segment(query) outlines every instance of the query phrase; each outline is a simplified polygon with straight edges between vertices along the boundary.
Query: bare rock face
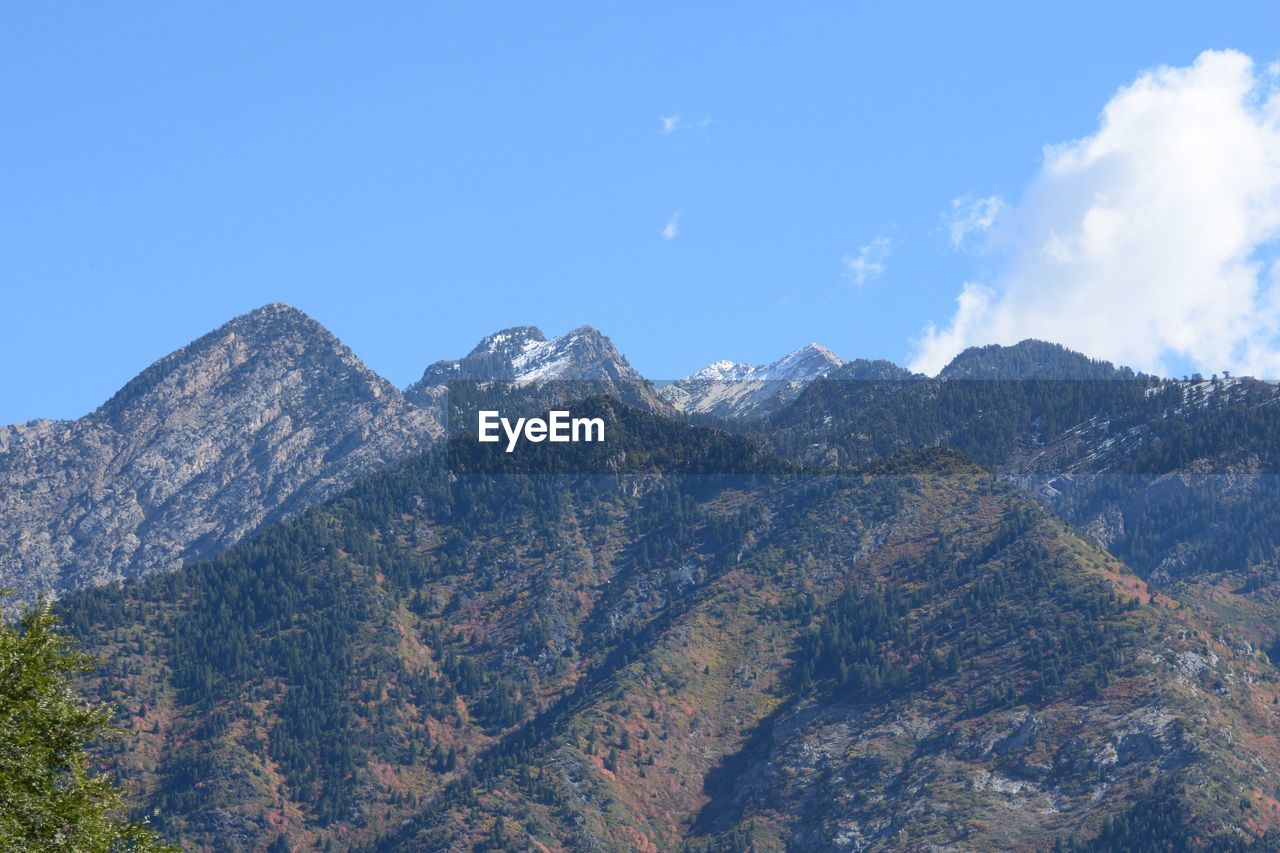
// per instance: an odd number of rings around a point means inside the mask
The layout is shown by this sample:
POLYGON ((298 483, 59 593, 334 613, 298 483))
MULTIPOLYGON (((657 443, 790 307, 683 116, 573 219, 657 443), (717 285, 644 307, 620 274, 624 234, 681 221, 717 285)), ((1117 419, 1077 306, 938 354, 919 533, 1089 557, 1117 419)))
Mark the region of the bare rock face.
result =
POLYGON ((434 408, 407 402, 395 387, 371 371, 329 332, 295 308, 275 303, 238 318, 152 365, 92 414, 75 421, 36 421, 0 428, 0 585, 15 590, 19 601, 171 568, 224 548, 261 526, 338 492, 360 476, 428 445, 443 432, 434 408))

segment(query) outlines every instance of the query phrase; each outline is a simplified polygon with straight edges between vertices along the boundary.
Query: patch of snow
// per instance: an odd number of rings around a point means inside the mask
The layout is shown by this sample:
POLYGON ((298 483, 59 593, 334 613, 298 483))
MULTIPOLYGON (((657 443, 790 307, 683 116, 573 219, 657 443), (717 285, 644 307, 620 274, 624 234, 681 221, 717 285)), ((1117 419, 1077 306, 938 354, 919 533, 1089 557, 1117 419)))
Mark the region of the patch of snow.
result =
POLYGON ((720 360, 664 388, 662 392, 667 401, 687 412, 697 414, 749 414, 797 392, 807 384, 846 363, 821 344, 812 343, 770 364, 757 366, 729 360, 720 360))

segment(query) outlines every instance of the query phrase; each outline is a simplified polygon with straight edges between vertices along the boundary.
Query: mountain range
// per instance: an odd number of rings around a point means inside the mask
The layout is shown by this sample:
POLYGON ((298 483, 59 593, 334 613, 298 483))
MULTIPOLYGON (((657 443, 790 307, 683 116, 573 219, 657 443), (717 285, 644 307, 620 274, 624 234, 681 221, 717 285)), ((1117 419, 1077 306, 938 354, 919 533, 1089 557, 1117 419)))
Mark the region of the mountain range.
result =
MULTIPOLYGON (((551 387, 561 401, 603 392, 650 411, 725 422, 760 419, 790 404, 808 384, 819 378, 868 378, 906 372, 886 362, 845 361, 813 343, 763 367, 723 361, 659 389, 639 375, 606 337, 587 325, 550 340, 534 327, 511 328, 486 337, 465 358, 434 363, 403 393, 370 370, 324 328, 292 307, 275 304, 244 315, 153 364, 92 414, 75 421, 34 421, 0 428, 0 563, 7 583, 22 601, 181 566, 182 562, 215 553, 263 526, 337 493, 363 475, 429 446, 445 432, 449 382, 499 381, 504 392, 523 387, 538 388, 537 402, 547 404, 551 387)), ((983 356, 965 352, 943 375, 968 375, 983 356)), ((1023 373, 1031 362, 1021 355, 1015 369, 1023 373)))
POLYGON ((557 380, 563 393, 584 387, 611 392, 634 404, 670 410, 602 334, 587 326, 550 341, 530 326, 486 337, 464 360, 433 364, 419 381, 402 392, 372 371, 323 327, 293 307, 274 303, 238 318, 153 364, 93 413, 76 421, 34 421, 0 428, 0 568, 4 583, 22 601, 179 567, 183 562, 216 553, 263 526, 340 492, 362 476, 429 446, 445 433, 447 382, 483 378, 538 385, 557 380))
POLYGON ((531 326, 493 333, 462 359, 434 363, 403 393, 377 376, 320 326, 288 306, 272 305, 239 318, 151 366, 94 413, 74 422, 35 421, 0 431, 0 570, 24 600, 52 593, 69 628, 105 663, 86 682, 133 734, 105 757, 167 834, 199 849, 856 849, 1274 849, 1280 824, 1280 683, 1270 657, 1280 658, 1280 403, 1275 386, 1244 377, 1149 377, 1041 341, 966 350, 934 378, 810 345, 763 367, 721 361, 674 383, 655 388, 596 330, 584 326, 551 340, 531 326), (483 399, 534 409, 569 402, 611 424, 605 445, 530 445, 513 454, 480 452, 461 412, 483 399))

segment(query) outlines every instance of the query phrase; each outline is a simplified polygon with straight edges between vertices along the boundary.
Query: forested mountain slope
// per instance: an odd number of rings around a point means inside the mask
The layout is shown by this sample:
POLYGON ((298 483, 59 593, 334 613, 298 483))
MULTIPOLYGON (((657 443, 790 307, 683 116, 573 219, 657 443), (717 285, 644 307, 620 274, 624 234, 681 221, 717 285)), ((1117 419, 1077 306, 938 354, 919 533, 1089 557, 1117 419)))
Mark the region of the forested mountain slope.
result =
POLYGON ((195 846, 247 850, 277 842, 415 850, 479 845, 666 849, 705 846, 893 847, 904 837, 980 848, 1094 838, 1110 817, 1145 837, 1249 840, 1280 821, 1274 809, 1276 680, 1267 658, 1158 595, 1010 486, 952 453, 936 450, 844 474, 807 473, 771 458, 746 441, 596 400, 582 404, 617 426, 613 443, 574 446, 573 467, 543 444, 509 456, 454 442, 364 480, 351 490, 210 560, 119 588, 80 592, 59 606, 80 638, 109 661, 95 683, 103 695, 128 701, 126 724, 139 734, 112 758, 165 830, 195 846), (1134 804, 1150 801, 1179 819, 1153 825, 1134 804))
POLYGON ((1166 380, 1136 375, 1037 341, 1012 347, 988 347, 964 353, 936 379, 906 375, 895 378, 851 379, 835 374, 812 384, 792 404, 757 427, 738 425, 786 457, 837 468, 860 465, 918 447, 951 446, 1020 485, 1143 575, 1163 584, 1225 573, 1257 590, 1280 583, 1280 552, 1274 531, 1280 528, 1280 493, 1275 476, 1280 467, 1280 398, 1274 385, 1253 380, 1229 378, 1166 380))

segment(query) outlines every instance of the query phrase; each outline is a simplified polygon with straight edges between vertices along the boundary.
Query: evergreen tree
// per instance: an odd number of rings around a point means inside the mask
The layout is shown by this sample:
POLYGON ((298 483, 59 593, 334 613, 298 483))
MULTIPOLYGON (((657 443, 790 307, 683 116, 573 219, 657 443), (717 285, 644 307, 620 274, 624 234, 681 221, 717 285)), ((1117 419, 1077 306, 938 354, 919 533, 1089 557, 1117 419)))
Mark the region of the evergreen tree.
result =
POLYGON ((93 661, 56 630, 56 620, 47 604, 40 604, 14 625, 0 624, 0 850, 153 851, 174 849, 158 842, 153 831, 143 823, 120 818, 123 796, 105 775, 93 772, 86 744, 113 733, 110 706, 85 701, 71 686, 74 676, 89 669, 93 661))

